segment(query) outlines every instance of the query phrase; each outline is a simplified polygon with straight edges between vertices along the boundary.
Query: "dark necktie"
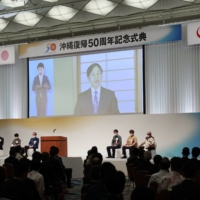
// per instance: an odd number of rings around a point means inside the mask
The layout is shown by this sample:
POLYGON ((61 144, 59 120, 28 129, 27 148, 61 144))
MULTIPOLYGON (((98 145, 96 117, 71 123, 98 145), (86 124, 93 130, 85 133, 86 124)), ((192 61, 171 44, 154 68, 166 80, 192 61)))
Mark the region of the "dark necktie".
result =
POLYGON ((93 107, 94 105, 94 114, 97 114, 98 110, 98 102, 97 93, 99 92, 95 91, 94 90, 95 95, 94 96, 93 107))

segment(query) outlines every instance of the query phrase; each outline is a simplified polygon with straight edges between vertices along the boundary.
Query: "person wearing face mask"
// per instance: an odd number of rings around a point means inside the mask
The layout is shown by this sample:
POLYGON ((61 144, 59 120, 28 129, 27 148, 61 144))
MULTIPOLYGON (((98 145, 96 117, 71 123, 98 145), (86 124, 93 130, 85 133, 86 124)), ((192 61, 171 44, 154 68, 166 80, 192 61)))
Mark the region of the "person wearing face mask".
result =
POLYGON ((119 114, 118 103, 117 99, 115 95, 115 92, 105 88, 101 86, 102 82, 103 71, 101 67, 98 63, 94 63, 88 67, 87 72, 87 78, 91 86, 89 89, 79 94, 78 97, 74 112, 74 115, 102 115, 115 114, 119 114))
POLYGON ((28 157, 27 152, 28 149, 33 149, 34 151, 35 152, 38 147, 39 142, 39 138, 37 138, 37 133, 35 132, 34 131, 32 135, 34 136, 30 139, 29 143, 30 144, 24 147, 25 151, 25 156, 28 157))
POLYGON ((150 150, 155 150, 155 138, 153 137, 151 132, 149 132, 151 131, 147 132, 147 135, 144 142, 142 142, 139 146, 139 148, 143 148, 145 150, 152 151, 150 150))
POLYGON ((15 139, 13 140, 12 145, 13 147, 20 146, 21 146, 21 140, 19 138, 19 134, 17 133, 14 134, 15 139))
POLYGON ((122 139, 120 135, 118 135, 118 131, 116 128, 113 132, 114 134, 111 144, 111 146, 107 146, 107 150, 108 156, 107 158, 115 158, 115 149, 117 149, 121 148, 122 143, 122 139), (112 149, 112 156, 110 150, 112 149))
POLYGON ((129 149, 130 152, 133 148, 137 148, 138 146, 137 138, 138 137, 134 136, 134 130, 131 130, 129 131, 130 135, 127 139, 127 140, 126 144, 122 147, 122 154, 125 155, 121 158, 127 158, 126 153, 126 149, 129 149))

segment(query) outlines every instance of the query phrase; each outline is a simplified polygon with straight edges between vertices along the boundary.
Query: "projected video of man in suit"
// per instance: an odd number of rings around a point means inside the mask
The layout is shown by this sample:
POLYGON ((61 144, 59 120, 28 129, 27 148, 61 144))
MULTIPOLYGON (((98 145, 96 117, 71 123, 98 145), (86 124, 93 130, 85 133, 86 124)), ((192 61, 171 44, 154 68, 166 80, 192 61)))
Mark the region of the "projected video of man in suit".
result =
POLYGON ((94 115, 119 114, 118 103, 114 92, 101 86, 102 80, 102 75, 103 71, 101 67, 98 63, 93 63, 88 67, 87 72, 87 78, 91 85, 91 88, 79 94, 75 108, 74 113, 74 115, 94 115))
POLYGON ((32 87, 32 91, 35 91, 36 93, 36 98, 37 116, 39 117, 46 116, 46 112, 47 96, 47 91, 51 89, 51 85, 49 80, 47 76, 43 74, 44 70, 44 65, 43 63, 39 63, 37 66, 38 74, 34 79, 32 87))

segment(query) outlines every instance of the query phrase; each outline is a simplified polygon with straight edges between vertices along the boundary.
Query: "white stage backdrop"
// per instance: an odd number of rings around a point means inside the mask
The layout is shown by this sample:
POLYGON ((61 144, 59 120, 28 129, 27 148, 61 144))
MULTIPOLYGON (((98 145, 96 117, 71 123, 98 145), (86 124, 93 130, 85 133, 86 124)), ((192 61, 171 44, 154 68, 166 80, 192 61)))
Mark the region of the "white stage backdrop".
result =
POLYGON ((145 46, 145 50, 146 78, 146 103, 147 113, 153 114, 164 113, 179 113, 200 112, 200 68, 199 70, 200 62, 200 45, 192 46, 187 46, 187 33, 186 24, 182 24, 182 32, 183 41, 182 41, 152 45, 145 46))
POLYGON ((135 129, 135 135, 138 137, 139 143, 143 142, 147 131, 152 131, 157 143, 157 153, 163 156, 173 157, 174 156, 181 156, 182 147, 187 146, 191 149, 195 146, 199 146, 200 136, 199 132, 200 128, 200 114, 165 114, 163 115, 132 115, 108 116, 86 117, 77 117, 51 118, 39 119, 37 118, 12 120, 0 120, 0 135, 5 138, 4 153, 7 154, 12 141, 14 133, 19 133, 23 146, 27 144, 33 131, 37 132, 39 137, 42 136, 51 136, 53 129, 57 129, 54 135, 59 135, 68 137, 68 152, 70 157, 76 157, 85 156, 88 150, 94 145, 96 145, 101 153, 106 157, 106 146, 110 145, 114 129, 118 129, 124 144, 129 134, 130 129, 135 129))

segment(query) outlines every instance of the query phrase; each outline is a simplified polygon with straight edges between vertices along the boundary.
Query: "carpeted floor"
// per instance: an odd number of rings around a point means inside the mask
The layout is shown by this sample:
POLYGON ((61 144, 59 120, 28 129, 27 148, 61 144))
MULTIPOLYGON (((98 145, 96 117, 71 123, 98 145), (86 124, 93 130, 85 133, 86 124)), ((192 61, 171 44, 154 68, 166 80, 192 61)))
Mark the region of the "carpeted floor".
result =
MULTIPOLYGON (((65 199, 68 200, 80 200, 81 198, 81 188, 83 184, 82 179, 72 179, 72 182, 74 187, 70 189, 66 189, 68 190, 68 194, 65 195, 65 199)), ((133 189, 133 186, 129 184, 128 180, 126 183, 126 186, 124 192, 123 191, 124 200, 130 200, 130 196, 133 189)))

